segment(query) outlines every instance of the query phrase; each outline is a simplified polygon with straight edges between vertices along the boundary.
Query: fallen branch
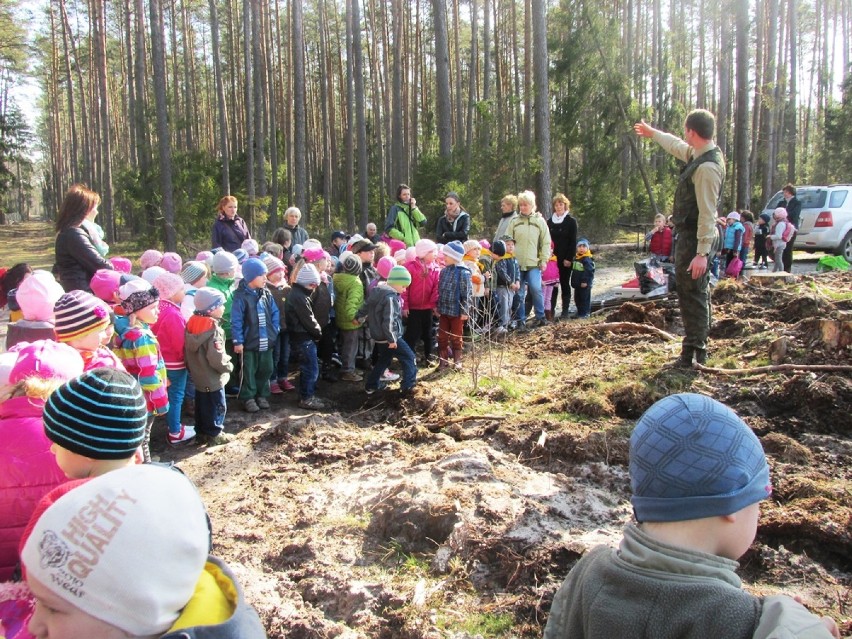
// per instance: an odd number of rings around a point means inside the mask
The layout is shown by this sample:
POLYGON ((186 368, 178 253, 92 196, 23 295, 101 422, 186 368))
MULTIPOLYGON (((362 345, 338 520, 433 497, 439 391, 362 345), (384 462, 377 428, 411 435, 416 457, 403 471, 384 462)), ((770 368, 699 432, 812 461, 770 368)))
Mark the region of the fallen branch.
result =
POLYGON ((487 420, 502 420, 506 419, 506 416, 494 415, 468 415, 464 416, 449 417, 442 421, 446 424, 450 424, 461 423, 466 421, 487 420))
POLYGON ((678 337, 661 329, 649 325, 630 322, 609 322, 611 323, 591 324, 584 327, 589 329, 596 330, 631 333, 646 333, 655 335, 669 341, 679 340, 678 337))
POLYGON ((761 366, 750 368, 744 368, 732 369, 709 367, 698 364, 694 364, 694 368, 700 372, 724 375, 739 375, 758 374, 776 372, 794 372, 798 371, 807 372, 852 372, 852 365, 818 365, 796 364, 785 364, 761 366))

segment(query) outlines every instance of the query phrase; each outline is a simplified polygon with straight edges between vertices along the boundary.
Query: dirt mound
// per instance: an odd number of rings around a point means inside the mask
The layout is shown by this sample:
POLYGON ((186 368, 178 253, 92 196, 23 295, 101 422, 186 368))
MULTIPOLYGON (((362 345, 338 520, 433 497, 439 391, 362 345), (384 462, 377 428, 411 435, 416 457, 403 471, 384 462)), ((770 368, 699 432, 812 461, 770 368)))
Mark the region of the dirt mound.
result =
POLYGON ((540 637, 555 590, 579 557, 595 544, 617 545, 622 526, 631 519, 627 466, 630 434, 637 417, 660 397, 681 391, 710 394, 735 409, 761 438, 771 465, 775 493, 763 505, 758 536, 741 563, 747 589, 758 594, 798 593, 813 610, 835 617, 849 634, 852 575, 852 468, 852 375, 847 368, 852 362, 852 274, 829 274, 770 284, 721 282, 714 292, 709 365, 729 375, 669 367, 679 350, 676 301, 623 305, 607 315, 606 323, 630 325, 630 331, 607 329, 594 322, 562 323, 497 342, 482 338, 466 346, 464 371, 420 370, 418 390, 405 397, 394 391, 368 396, 355 384, 320 384, 319 395, 332 401, 335 412, 300 411, 292 394, 273 397, 273 410, 247 416, 232 404, 227 423, 237 440, 218 448, 168 448, 158 422, 153 448, 163 459, 175 459, 200 488, 214 525, 214 550, 232 565, 273 638, 332 637, 414 639, 486 636, 540 637), (780 371, 762 368, 772 364, 831 365, 836 369, 780 371))

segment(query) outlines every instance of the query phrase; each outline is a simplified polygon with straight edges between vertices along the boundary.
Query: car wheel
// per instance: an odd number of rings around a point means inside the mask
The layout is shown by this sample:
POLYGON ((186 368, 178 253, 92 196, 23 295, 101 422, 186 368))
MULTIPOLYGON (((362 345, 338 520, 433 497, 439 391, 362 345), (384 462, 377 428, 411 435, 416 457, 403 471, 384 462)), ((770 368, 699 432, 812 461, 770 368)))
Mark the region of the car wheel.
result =
POLYGON ((852 231, 849 231, 846 235, 837 249, 836 254, 844 257, 848 261, 846 262, 852 263, 852 231))

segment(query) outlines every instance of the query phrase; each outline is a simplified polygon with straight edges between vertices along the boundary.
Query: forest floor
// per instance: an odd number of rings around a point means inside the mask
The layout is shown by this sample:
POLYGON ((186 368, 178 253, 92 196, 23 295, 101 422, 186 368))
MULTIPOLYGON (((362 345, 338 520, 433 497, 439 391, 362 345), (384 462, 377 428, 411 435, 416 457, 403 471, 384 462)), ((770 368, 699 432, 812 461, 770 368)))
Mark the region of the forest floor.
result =
MULTIPOLYGON (((415 394, 404 398, 393 390, 368 397, 359 383, 321 383, 317 395, 332 402, 332 410, 311 413, 298 408, 295 392, 272 397, 272 409, 249 416, 231 399, 225 428, 237 436, 225 446, 169 448, 163 422, 156 423, 152 447, 162 461, 173 460, 199 487, 214 526, 214 551, 233 567, 250 601, 258 610, 271 638, 408 638, 540 637, 554 593, 576 561, 595 544, 617 544, 622 527, 631 520, 627 466, 629 436, 636 419, 656 400, 670 393, 689 391, 713 396, 738 412, 759 436, 770 462, 775 492, 762 506, 758 536, 740 563, 745 589, 756 594, 795 593, 814 611, 836 618, 845 637, 852 632, 852 343, 852 273, 801 274, 789 281, 722 282, 714 289, 710 365, 728 373, 668 368, 679 351, 680 318, 675 300, 625 304, 597 312, 591 320, 565 322, 510 337, 507 341, 468 343, 463 372, 421 369, 415 394), (846 370, 730 371, 773 364, 846 366, 846 370)), ((598 291, 629 279, 633 252, 612 248, 598 253, 598 291)), ((800 262, 796 270, 813 270, 813 262, 800 262)))

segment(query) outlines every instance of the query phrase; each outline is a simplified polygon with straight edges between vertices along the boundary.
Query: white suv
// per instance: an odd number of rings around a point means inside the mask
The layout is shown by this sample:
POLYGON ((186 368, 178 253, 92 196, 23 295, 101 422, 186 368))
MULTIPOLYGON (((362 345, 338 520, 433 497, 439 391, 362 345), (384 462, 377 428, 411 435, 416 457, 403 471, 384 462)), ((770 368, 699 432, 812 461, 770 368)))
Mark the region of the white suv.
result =
MULTIPOLYGON (((822 251, 844 256, 847 261, 852 263, 852 184, 836 184, 827 186, 802 186, 796 188, 796 196, 801 203, 802 207, 794 249, 810 252, 822 251)), ((769 199, 764 211, 771 214, 783 200, 783 192, 779 191, 769 199)))

